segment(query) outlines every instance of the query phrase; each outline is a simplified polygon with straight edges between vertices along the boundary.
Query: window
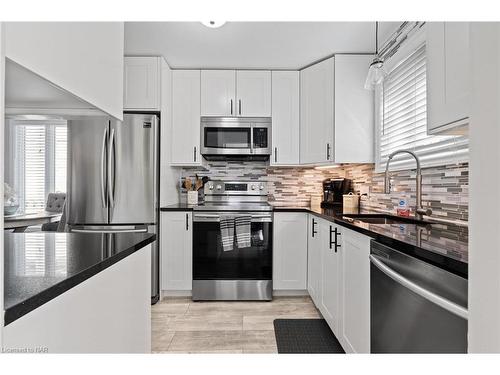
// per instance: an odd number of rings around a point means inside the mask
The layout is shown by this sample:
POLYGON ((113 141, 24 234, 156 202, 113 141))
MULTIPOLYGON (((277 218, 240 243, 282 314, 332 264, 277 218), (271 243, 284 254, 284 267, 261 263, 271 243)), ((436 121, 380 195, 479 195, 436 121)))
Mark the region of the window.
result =
MULTIPOLYGON (((428 136, 426 118, 426 55, 425 44, 421 44, 418 48, 410 53, 406 53, 406 57, 392 67, 387 77, 377 91, 379 107, 378 115, 377 138, 376 171, 384 171, 388 155, 397 150, 406 149, 414 151, 420 158, 422 167, 436 166, 468 161, 468 138, 464 136, 428 136)), ((415 168, 415 161, 410 155, 400 154, 391 163, 391 170, 399 170, 415 168)))
POLYGON ((16 121, 10 120, 8 127, 11 141, 8 159, 7 174, 8 178, 7 182, 12 184, 19 197, 20 211, 26 213, 34 213, 44 210, 48 192, 66 192, 67 164, 67 129, 65 121, 42 122, 38 121, 16 121))

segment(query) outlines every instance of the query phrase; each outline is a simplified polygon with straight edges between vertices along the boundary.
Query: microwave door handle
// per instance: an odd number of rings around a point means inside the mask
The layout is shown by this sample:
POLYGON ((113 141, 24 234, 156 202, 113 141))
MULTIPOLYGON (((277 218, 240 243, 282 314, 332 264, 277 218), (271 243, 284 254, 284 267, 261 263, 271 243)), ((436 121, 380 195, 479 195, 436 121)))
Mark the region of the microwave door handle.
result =
POLYGON ((114 209, 114 187, 113 174, 117 172, 112 168, 114 165, 115 159, 114 155, 115 149, 114 145, 115 129, 112 129, 111 132, 109 144, 108 149, 108 194, 110 207, 114 209))

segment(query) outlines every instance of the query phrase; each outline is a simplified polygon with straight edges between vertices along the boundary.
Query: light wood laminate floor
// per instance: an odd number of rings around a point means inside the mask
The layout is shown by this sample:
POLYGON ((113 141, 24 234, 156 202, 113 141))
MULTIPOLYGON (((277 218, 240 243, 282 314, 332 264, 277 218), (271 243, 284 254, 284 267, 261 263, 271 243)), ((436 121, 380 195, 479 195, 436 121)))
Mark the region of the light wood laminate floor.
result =
POLYGON ((274 319, 283 318, 321 318, 320 314, 313 304, 310 297, 275 297, 272 302, 194 302, 189 298, 167 298, 152 306, 152 353, 277 353, 273 323, 274 319))

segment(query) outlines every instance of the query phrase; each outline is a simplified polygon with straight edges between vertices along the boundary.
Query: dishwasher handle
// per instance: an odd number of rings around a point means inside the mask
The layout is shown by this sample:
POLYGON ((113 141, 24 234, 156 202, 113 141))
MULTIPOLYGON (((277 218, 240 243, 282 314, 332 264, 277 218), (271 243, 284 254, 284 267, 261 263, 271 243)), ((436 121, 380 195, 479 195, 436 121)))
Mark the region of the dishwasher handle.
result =
POLYGON ((386 265, 375 256, 371 254, 369 256, 371 263, 387 276, 394 280, 396 282, 431 302, 456 315, 464 319, 468 320, 468 310, 461 306, 422 287, 404 277, 386 265))

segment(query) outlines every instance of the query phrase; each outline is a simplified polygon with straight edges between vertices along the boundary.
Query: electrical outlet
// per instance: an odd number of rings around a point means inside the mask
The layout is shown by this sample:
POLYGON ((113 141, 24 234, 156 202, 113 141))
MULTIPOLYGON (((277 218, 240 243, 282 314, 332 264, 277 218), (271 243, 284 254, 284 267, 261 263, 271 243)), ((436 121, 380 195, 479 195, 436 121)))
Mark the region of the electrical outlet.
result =
POLYGON ((369 185, 362 185, 360 188, 360 195, 365 195, 365 193, 368 198, 370 194, 370 192, 369 185))

